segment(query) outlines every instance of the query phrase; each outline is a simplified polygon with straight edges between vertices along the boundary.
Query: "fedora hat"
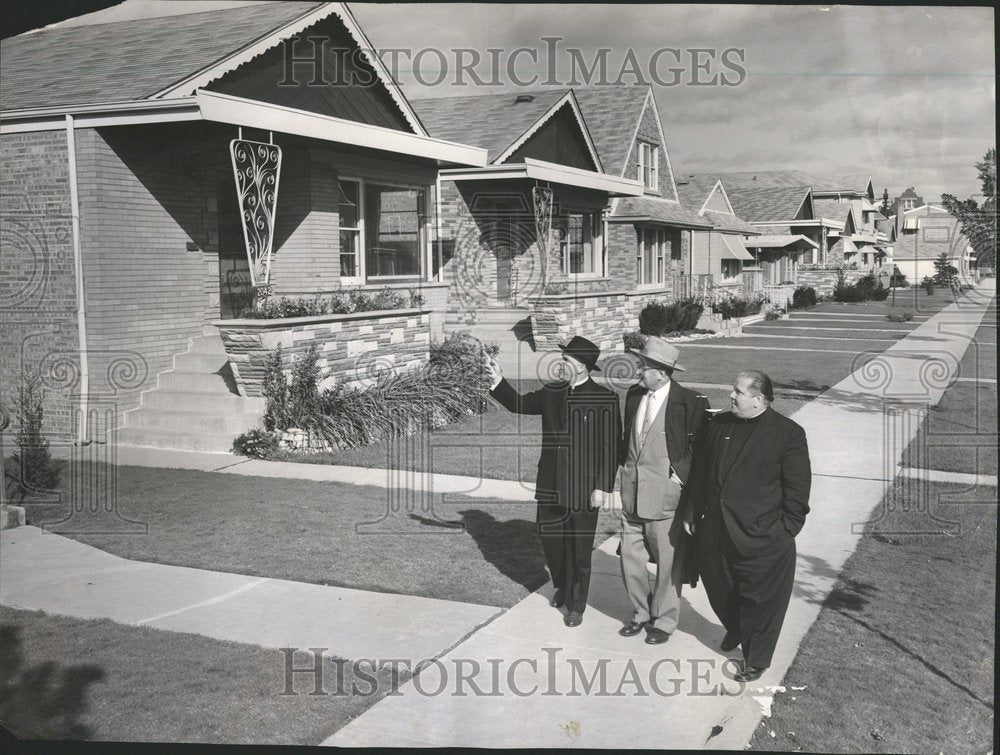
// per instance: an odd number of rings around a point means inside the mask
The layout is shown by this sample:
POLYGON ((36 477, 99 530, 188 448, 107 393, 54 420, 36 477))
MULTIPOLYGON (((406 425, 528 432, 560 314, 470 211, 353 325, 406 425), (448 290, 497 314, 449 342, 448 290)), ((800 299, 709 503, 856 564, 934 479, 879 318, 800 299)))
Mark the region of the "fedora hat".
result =
POLYGON ((678 364, 679 350, 665 339, 657 336, 648 336, 641 351, 634 352, 642 362, 657 367, 680 371, 685 371, 685 368, 678 364))
POLYGON ((589 369, 598 371, 601 369, 596 365, 600 355, 600 348, 592 342, 587 339, 580 336, 575 336, 565 345, 558 345, 563 352, 585 364, 589 369))

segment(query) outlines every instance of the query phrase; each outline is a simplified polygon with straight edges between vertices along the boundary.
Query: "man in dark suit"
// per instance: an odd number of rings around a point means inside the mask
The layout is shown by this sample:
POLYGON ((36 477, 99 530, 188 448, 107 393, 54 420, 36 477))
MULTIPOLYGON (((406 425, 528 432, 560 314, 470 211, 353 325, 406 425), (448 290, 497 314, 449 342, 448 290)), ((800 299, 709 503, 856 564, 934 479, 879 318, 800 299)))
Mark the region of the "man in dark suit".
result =
POLYGON ((599 509, 611 494, 618 465, 618 443, 620 435, 620 406, 617 394, 595 383, 588 373, 598 369, 599 348, 587 339, 575 335, 562 349, 563 379, 521 396, 503 377, 499 364, 494 359, 490 364, 493 381, 491 395, 509 411, 542 416, 542 446, 536 481, 537 525, 544 555, 555 589, 550 605, 557 607, 566 606, 565 625, 572 627, 580 625, 587 601, 591 572, 591 560, 599 509))
POLYGON ((689 477, 694 443, 709 406, 706 398, 672 380, 673 372, 685 370, 678 362, 679 350, 662 337, 649 336, 639 354, 641 383, 629 389, 626 399, 623 441, 620 447, 622 512, 621 567, 624 583, 634 610, 633 616, 618 632, 624 636, 635 636, 646 627, 646 644, 660 644, 668 640, 678 623, 683 575, 680 549, 681 519, 675 516, 683 488, 689 477), (655 582, 651 591, 647 567, 650 553, 657 563, 655 582))
POLYGON ((697 452, 697 466, 687 501, 695 507, 699 545, 699 568, 710 602, 726 631, 721 649, 728 652, 741 644, 744 660, 743 670, 736 675, 737 682, 755 681, 770 664, 792 591, 796 559, 795 536, 803 527, 809 508, 811 469, 805 432, 797 423, 772 410, 773 388, 770 378, 760 371, 741 372, 730 395, 731 410, 712 419, 697 452))

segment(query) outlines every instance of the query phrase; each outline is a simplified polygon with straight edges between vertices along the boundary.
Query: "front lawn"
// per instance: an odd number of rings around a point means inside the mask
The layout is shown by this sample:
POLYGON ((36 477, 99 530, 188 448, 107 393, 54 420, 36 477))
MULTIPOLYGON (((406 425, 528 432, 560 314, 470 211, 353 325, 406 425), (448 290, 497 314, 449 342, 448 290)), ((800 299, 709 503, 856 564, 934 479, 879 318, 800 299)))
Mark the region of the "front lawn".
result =
POLYGON ((997 509, 995 505, 996 487, 971 490, 947 484, 914 485, 897 479, 895 494, 888 496, 872 518, 856 552, 852 555, 782 683, 784 690, 775 696, 770 717, 763 720, 752 739, 751 750, 831 752, 987 752, 993 749, 993 733, 997 509))
MULTIPOLYGON (((545 583, 548 579, 535 529, 535 504, 498 501, 451 496, 447 502, 419 495, 351 485, 192 471, 121 466, 117 475, 117 516, 147 525, 147 534, 128 532, 120 520, 85 513, 60 526, 54 524, 67 517, 68 504, 26 504, 29 524, 53 523, 56 532, 125 558, 250 575, 509 607, 545 583)), ((77 480, 105 480, 106 465, 89 464, 78 471, 77 480)), ((618 513, 602 511, 598 533, 609 534, 617 530, 618 513)), ((68 489, 70 475, 63 473, 63 497, 68 489)))
MULTIPOLYGON (((317 745, 392 690, 391 670, 365 671, 378 679, 374 686, 357 676, 359 690, 373 689, 370 695, 337 695, 337 668, 343 668, 343 689, 350 690, 355 680, 352 662, 334 667, 331 653, 321 689, 331 694, 313 696, 313 678, 300 673, 293 681, 292 694, 285 695, 285 655, 279 650, 142 627, 125 626, 108 620, 84 620, 0 606, 0 721, 18 738, 148 742, 180 742, 317 745)), ((296 653, 295 666, 311 666, 311 659, 296 653)))

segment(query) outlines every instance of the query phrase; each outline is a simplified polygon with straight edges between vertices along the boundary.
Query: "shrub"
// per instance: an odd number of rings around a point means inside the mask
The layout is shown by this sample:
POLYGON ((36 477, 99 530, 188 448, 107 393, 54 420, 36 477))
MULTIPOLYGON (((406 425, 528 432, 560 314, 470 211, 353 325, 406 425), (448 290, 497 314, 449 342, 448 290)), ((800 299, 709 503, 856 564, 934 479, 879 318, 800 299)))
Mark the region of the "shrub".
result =
POLYGON ((17 484, 23 494, 33 490, 49 490, 59 486, 59 472, 49 452, 49 441, 42 433, 44 418, 44 395, 41 378, 38 372, 25 369, 21 373, 18 393, 13 402, 18 424, 15 440, 17 448, 12 457, 15 468, 19 470, 20 476, 17 484))
POLYGON ((902 288, 906 288, 910 286, 905 275, 896 268, 890 277, 889 283, 889 287, 902 288))
POLYGON ((389 438, 409 435, 424 427, 439 427, 461 418, 486 411, 490 380, 486 360, 499 354, 498 346, 484 344, 467 332, 452 333, 445 341, 432 346, 428 363, 421 368, 401 373, 385 372, 374 385, 364 388, 348 388, 341 384, 322 393, 322 423, 317 429, 326 442, 341 449, 364 446, 389 438))
POLYGON ((639 331, 629 331, 624 334, 624 348, 628 351, 641 351, 645 342, 645 338, 639 331))
POLYGON ((765 320, 770 321, 775 321, 780 319, 782 314, 780 310, 770 309, 765 312, 765 320))
POLYGON ((935 283, 933 278, 929 276, 924 276, 921 281, 921 285, 924 289, 927 295, 933 295, 935 290, 935 283))
POLYGON ((301 298, 290 299, 286 297, 275 299, 271 297, 260 298, 241 312, 240 316, 249 319, 274 319, 383 310, 421 307, 424 303, 424 297, 412 287, 405 292, 387 286, 376 292, 367 292, 356 289, 336 292, 326 298, 315 296, 309 299, 301 298))
POLYGON ((888 297, 889 289, 883 286, 875 275, 870 273, 860 278, 853 284, 847 284, 842 270, 838 270, 836 283, 833 293, 833 300, 840 302, 884 301, 888 297))
POLYGON ((282 430, 294 427, 305 429, 315 429, 320 422, 321 404, 318 386, 319 374, 317 346, 313 343, 293 366, 291 384, 286 380, 282 367, 282 349, 280 345, 272 354, 266 365, 262 389, 265 400, 264 426, 267 431, 282 430))
POLYGON ((794 290, 792 298, 792 309, 802 309, 817 305, 817 295, 816 291, 813 287, 799 286, 794 290))
POLYGON ((672 303, 656 302, 651 302, 644 307, 640 313, 639 320, 639 332, 644 335, 655 335, 660 336, 680 331, 689 331, 696 327, 704 308, 702 303, 694 298, 687 298, 672 303))
POLYGON ((911 312, 894 312, 887 315, 887 319, 892 322, 907 322, 912 321, 914 316, 911 312))
POLYGON ((267 459, 272 458, 279 450, 279 439, 277 433, 259 429, 252 429, 237 436, 233 441, 231 451, 235 454, 254 458, 267 459))
POLYGON ((722 300, 712 305, 712 309, 717 313, 722 315, 723 319, 729 319, 751 315, 759 313, 763 307, 764 301, 762 298, 755 298, 733 297, 728 299, 722 300))

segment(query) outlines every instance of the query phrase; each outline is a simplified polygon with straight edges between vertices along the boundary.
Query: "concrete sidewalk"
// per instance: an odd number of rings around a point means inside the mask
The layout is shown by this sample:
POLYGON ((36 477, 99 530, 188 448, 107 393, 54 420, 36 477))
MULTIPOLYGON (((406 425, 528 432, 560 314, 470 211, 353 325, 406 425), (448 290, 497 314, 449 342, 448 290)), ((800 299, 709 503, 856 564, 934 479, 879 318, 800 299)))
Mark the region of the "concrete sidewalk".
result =
MULTIPOLYGON (((993 280, 915 328, 912 333, 794 414, 809 437, 814 474, 811 511, 803 532, 797 537, 798 561, 795 590, 772 666, 748 691, 731 681, 733 667, 717 649, 723 635, 702 588, 685 591, 680 628, 664 647, 646 646, 640 638, 620 638, 616 630, 630 615, 613 552, 614 538, 595 552, 591 602, 581 627, 568 630, 546 600, 549 588, 528 597, 461 644, 400 690, 403 694, 382 700, 327 740, 327 745, 372 746, 376 745, 515 747, 744 748, 798 649, 897 470, 903 452, 919 428, 928 405, 936 404, 957 375, 958 366, 994 294, 993 280), (485 694, 475 694, 467 679, 474 680, 485 694), (595 685, 586 694, 586 679, 595 685)), ((916 526, 934 526, 932 521, 916 521, 916 526)))
POLYGON ((0 603, 11 607, 89 619, 106 618, 119 622, 269 647, 328 648, 328 655, 349 659, 398 657, 433 658, 503 611, 499 608, 405 595, 373 592, 128 560, 29 525, 0 533, 0 603))

